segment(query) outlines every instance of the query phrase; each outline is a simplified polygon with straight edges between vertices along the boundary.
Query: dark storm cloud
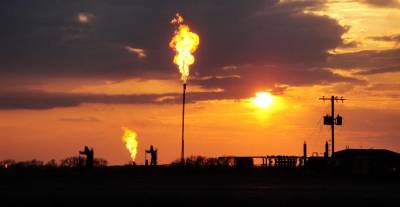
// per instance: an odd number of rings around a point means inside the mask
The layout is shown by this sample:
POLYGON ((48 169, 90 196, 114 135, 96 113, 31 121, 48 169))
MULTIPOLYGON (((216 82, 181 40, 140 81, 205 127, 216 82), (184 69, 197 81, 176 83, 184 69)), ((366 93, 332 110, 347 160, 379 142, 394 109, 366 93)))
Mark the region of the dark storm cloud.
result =
POLYGON ((355 48, 357 47, 362 43, 358 41, 351 41, 349 42, 343 42, 343 44, 339 46, 341 47, 339 48, 355 48))
POLYGON ((6 30, 2 31, 0 51, 1 55, 0 74, 5 75, 16 73, 25 75, 38 74, 61 76, 105 76, 109 78, 120 78, 128 76, 140 76, 150 72, 165 74, 176 73, 175 67, 171 62, 172 53, 168 46, 173 28, 167 23, 177 10, 182 12, 188 19, 193 28, 201 37, 201 46, 197 54, 198 60, 193 69, 203 74, 213 72, 217 66, 231 65, 276 63, 283 62, 320 63, 326 55, 326 50, 332 49, 342 44, 341 36, 346 29, 338 25, 335 20, 303 13, 304 9, 314 9, 324 6, 320 1, 299 1, 283 3, 262 0, 248 1, 124 1, 55 1, 51 0, 25 1, 3 1, 1 8, 1 23, 6 30), (145 49, 148 53, 146 58, 139 59, 126 50, 126 46, 145 49), (82 12, 95 16, 90 24, 80 23, 78 17, 82 12))
POLYGON ((365 82, 361 80, 353 78, 340 76, 341 75, 334 74, 327 70, 322 70, 318 68, 303 69, 301 65, 297 67, 289 64, 288 68, 284 68, 273 66, 246 66, 246 67, 237 69, 241 75, 240 77, 235 77, 229 76, 224 78, 218 77, 212 77, 201 80, 195 80, 191 81, 204 87, 214 89, 221 88, 225 90, 225 92, 231 92, 241 96, 248 97, 254 95, 255 92, 261 90, 269 89, 282 91, 283 90, 278 88, 282 85, 297 86, 303 86, 327 84, 334 82, 345 82, 355 84, 364 84, 365 82), (248 69, 252 71, 252 73, 247 73, 248 69), (236 87, 239 85, 247 86, 245 87, 236 87))
POLYGON ((360 69, 364 70, 355 74, 362 75, 370 75, 383 73, 396 72, 400 72, 400 49, 392 49, 390 50, 377 51, 373 50, 342 54, 338 55, 334 55, 329 58, 328 65, 332 67, 344 69, 360 69))
MULTIPOLYGON (((39 110, 50 109, 60 107, 75 107, 84 104, 89 104, 93 103, 98 104, 177 104, 181 103, 181 93, 159 94, 143 94, 121 95, 96 94, 58 93, 52 93, 40 91, 26 91, 18 92, 14 91, 12 92, 0 92, 0 109, 5 110, 26 109, 39 110)), ((214 99, 231 99, 248 98, 246 97, 238 97, 237 93, 207 92, 193 92, 187 95, 187 103, 191 103, 199 101, 214 99)), ((92 119, 79 120, 71 119, 63 119, 59 121, 97 121, 92 119)))
MULTIPOLYGON (((113 79, 128 76, 140 75, 145 68, 147 72, 152 69, 150 63, 158 59, 162 61, 156 54, 159 49, 146 44, 154 39, 158 40, 157 36, 161 33, 155 30, 161 28, 155 25, 151 20, 146 21, 146 15, 150 19, 152 15, 150 11, 158 5, 147 5, 146 13, 141 12, 141 7, 133 2, 128 5, 128 1, 100 1, 64 1, 42 0, 25 2, 27 1, 6 1, 0 8, 2 26, 7 29, 3 30, 0 40, 2 46, 0 50, 0 66, 2 75, 17 74, 25 75, 36 74, 51 76, 62 76, 81 77, 92 76, 113 79), (147 47, 154 50, 153 60, 140 60, 124 49, 126 46, 141 47, 147 47), (89 23, 83 23, 79 21, 79 14, 90 14, 94 16, 89 23), (116 5, 110 5, 111 2, 116 5)), ((159 21, 167 22, 163 30, 166 35, 168 35, 168 17, 160 17, 159 21)))
POLYGON ((87 123, 100 122, 102 121, 94 117, 81 117, 79 118, 60 118, 59 121, 64 122, 72 122, 87 123))
MULTIPOLYGON (((172 62, 173 51, 167 46, 174 29, 168 22, 177 11, 182 13, 194 31, 200 34, 200 46, 196 54, 196 61, 192 69, 193 82, 207 88, 220 88, 225 90, 224 94, 207 94, 212 98, 238 98, 245 97, 260 89, 271 89, 283 92, 281 85, 295 86, 300 85, 328 84, 334 82, 342 82, 359 83, 359 80, 340 76, 323 69, 326 65, 327 51, 340 47, 353 47, 355 43, 345 43, 341 37, 349 29, 339 25, 337 21, 326 16, 317 16, 303 11, 320 10, 325 6, 322 0, 295 1, 261 0, 184 1, 176 0, 130 1, 124 0, 68 1, 41 0, 33 1, 9 0, 0 2, 0 21, 4 29, 0 35, 0 82, 8 85, 22 85, 32 77, 42 80, 54 78, 83 78, 105 80, 119 80, 131 78, 158 79, 177 77, 177 68, 172 62), (125 48, 135 48, 144 50, 145 57, 133 53, 125 48), (214 77, 240 77, 218 79, 214 77), (236 70, 226 70, 227 66, 236 70), (212 77, 206 80, 202 77, 212 77)), ((58 103, 57 94, 52 94, 49 106, 78 105, 83 102, 75 95, 58 103)), ((130 97, 130 101, 134 102, 141 103, 143 97, 130 97)), ((39 103, 32 108, 41 108, 39 103)))
POLYGON ((368 38, 376 41, 383 41, 396 42, 400 42, 400 34, 396 34, 398 35, 391 35, 375 36, 370 37, 368 38))
POLYGON ((381 68, 371 69, 365 71, 354 73, 357 75, 372 75, 376 74, 387 73, 400 72, 400 65, 396 66, 388 67, 381 68))
POLYGON ((374 84, 370 86, 366 89, 369 90, 386 91, 396 91, 400 90, 400 84, 374 84))
POLYGON ((147 95, 117 95, 95 94, 84 94, 62 93, 51 93, 40 91, 29 91, 17 92, 0 92, 0 109, 49 109, 57 107, 71 107, 78 106, 84 103, 91 103, 114 104, 136 104, 153 103, 157 103, 157 99, 161 95, 155 95, 151 94, 147 95))
POLYGON ((396 7, 400 7, 400 2, 397 0, 363 0, 362 2, 373 6, 380 7, 385 7, 389 8, 396 7))

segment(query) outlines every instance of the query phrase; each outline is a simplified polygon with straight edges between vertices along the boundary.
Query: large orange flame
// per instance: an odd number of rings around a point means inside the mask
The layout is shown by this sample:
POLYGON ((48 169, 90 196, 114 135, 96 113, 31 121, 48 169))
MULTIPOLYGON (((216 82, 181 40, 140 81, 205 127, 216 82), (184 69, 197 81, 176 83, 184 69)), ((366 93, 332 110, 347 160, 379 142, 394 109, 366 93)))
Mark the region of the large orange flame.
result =
POLYGON ((191 32, 188 25, 183 24, 184 18, 177 13, 175 17, 169 22, 178 26, 175 31, 174 35, 169 44, 170 47, 176 51, 173 62, 178 65, 181 74, 181 78, 184 83, 186 83, 189 75, 189 66, 195 62, 195 57, 191 54, 196 51, 198 47, 199 43, 199 36, 195 33, 191 32))
POLYGON ((123 128, 124 131, 123 138, 124 141, 127 149, 129 150, 132 161, 135 161, 136 156, 137 152, 138 141, 137 140, 137 133, 126 128, 123 128))

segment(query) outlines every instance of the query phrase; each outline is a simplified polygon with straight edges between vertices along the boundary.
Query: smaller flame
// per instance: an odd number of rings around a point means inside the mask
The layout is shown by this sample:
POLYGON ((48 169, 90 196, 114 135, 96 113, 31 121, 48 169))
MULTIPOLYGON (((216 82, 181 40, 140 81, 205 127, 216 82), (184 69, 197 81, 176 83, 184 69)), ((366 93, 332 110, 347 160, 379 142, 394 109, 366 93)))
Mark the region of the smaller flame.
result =
POLYGON ((123 136, 123 140, 125 143, 127 149, 129 150, 132 161, 135 161, 136 156, 137 152, 138 143, 137 138, 137 133, 126 128, 123 128, 124 132, 123 136))

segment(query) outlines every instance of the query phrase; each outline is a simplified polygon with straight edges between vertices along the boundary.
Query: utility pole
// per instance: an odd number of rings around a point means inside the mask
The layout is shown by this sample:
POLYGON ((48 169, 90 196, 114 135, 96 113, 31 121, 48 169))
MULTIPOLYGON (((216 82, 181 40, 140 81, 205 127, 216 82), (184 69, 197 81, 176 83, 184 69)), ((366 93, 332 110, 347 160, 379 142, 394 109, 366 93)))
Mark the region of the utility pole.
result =
POLYGON ((331 113, 330 117, 329 115, 324 116, 324 125, 331 125, 331 142, 332 140, 331 148, 331 156, 334 157, 335 148, 334 147, 334 126, 337 125, 342 125, 342 120, 344 119, 340 116, 338 115, 335 119, 334 114, 334 110, 335 102, 342 101, 342 104, 345 99, 343 97, 331 96, 331 98, 325 98, 323 95, 323 97, 318 100, 322 100, 325 102, 325 101, 330 100, 331 102, 331 113))

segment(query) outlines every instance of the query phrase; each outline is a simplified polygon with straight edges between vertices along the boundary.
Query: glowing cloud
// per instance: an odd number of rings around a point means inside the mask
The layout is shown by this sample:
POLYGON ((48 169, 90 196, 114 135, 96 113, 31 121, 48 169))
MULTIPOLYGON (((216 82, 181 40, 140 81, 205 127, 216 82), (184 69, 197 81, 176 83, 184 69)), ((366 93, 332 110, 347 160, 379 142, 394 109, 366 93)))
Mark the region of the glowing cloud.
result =
POLYGON ((78 15, 78 21, 81 23, 86 24, 91 22, 94 17, 94 15, 90 13, 86 12, 80 12, 78 15))
POLYGON ((138 58, 145 58, 146 56, 145 50, 140 48, 135 48, 127 46, 126 45, 125 49, 131 52, 136 54, 138 58))

